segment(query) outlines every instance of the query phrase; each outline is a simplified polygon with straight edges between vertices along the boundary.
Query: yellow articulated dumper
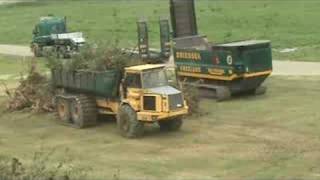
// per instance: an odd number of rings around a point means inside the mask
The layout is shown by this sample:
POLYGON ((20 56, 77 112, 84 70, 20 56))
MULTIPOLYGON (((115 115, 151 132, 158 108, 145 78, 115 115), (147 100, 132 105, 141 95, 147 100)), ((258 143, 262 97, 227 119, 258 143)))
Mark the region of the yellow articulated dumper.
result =
POLYGON ((70 124, 78 128, 82 128, 96 124, 98 114, 108 114, 117 116, 117 124, 121 134, 125 137, 132 138, 142 136, 145 123, 158 123, 162 130, 175 131, 181 129, 183 116, 188 113, 188 107, 181 92, 177 89, 169 85, 164 65, 151 65, 147 64, 138 66, 126 67, 122 73, 117 70, 112 70, 100 72, 84 71, 66 71, 63 69, 56 69, 52 70, 52 79, 55 87, 59 93, 56 96, 56 104, 59 118, 62 122, 70 124))

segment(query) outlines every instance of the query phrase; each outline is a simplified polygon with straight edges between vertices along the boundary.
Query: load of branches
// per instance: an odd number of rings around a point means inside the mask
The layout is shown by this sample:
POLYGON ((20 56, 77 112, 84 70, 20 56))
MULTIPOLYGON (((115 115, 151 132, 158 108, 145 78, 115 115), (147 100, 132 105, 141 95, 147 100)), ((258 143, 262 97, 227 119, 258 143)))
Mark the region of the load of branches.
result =
POLYGON ((47 77, 35 71, 30 71, 26 78, 22 77, 19 82, 19 86, 15 89, 13 93, 6 91, 8 96, 9 96, 9 100, 7 106, 8 110, 16 111, 25 109, 29 109, 36 112, 51 112, 54 110, 52 100, 52 92, 50 87, 50 83, 47 77))
POLYGON ((61 68, 65 69, 69 71, 85 70, 96 71, 103 71, 112 69, 116 69, 121 70, 125 67, 130 66, 143 64, 142 60, 135 54, 124 50, 115 46, 106 45, 102 44, 97 45, 88 43, 81 48, 80 52, 72 56, 71 59, 64 60, 58 59, 53 56, 48 56, 48 67, 51 69, 56 69, 61 68))
MULTIPOLYGON (((134 65, 138 65, 144 63, 136 55, 113 46, 106 46, 102 45, 98 46, 96 45, 88 44, 81 48, 80 52, 72 56, 71 59, 59 59, 53 55, 48 54, 47 63, 48 69, 55 69, 62 68, 71 71, 83 70, 98 71, 104 71, 110 69, 117 69, 121 70, 125 67, 134 65)), ((36 61, 34 61, 30 68, 29 72, 26 77, 22 77, 17 88, 13 92, 7 91, 9 97, 9 101, 7 107, 9 110, 16 111, 27 109, 37 112, 50 112, 54 111, 53 96, 54 98, 54 91, 51 85, 50 79, 37 71, 36 61)))

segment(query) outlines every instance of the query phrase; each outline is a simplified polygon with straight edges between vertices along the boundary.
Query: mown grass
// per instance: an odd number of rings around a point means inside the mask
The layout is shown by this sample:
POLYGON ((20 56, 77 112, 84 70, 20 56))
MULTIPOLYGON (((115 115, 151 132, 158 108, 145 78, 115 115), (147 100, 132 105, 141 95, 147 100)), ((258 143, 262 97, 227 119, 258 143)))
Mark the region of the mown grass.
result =
MULTIPOLYGON (((316 1, 285 1, 269 0, 265 1, 259 0, 239 0, 219 1, 197 0, 197 11, 199 27, 201 34, 207 35, 212 42, 222 42, 246 39, 271 39, 274 49, 274 58, 279 59, 317 61, 320 50, 319 44, 320 40, 318 33, 320 26, 317 22, 320 10, 320 2, 316 1), (287 53, 280 53, 280 49, 297 47, 297 52, 287 53)), ((136 19, 143 16, 149 18, 152 46, 159 47, 159 33, 158 20, 159 16, 169 16, 169 4, 167 1, 147 0, 136 0, 132 1, 126 0, 108 0, 104 1, 94 0, 72 0, 50 1, 47 0, 30 3, 23 3, 12 5, 0 6, 0 43, 7 43, 28 44, 31 40, 31 33, 34 25, 40 16, 51 14, 68 17, 70 31, 83 31, 91 41, 95 41, 120 39, 120 44, 125 47, 136 45, 136 19)))
POLYGON ((181 132, 171 133, 161 133, 156 126, 148 126, 145 138, 134 140, 123 139, 117 131, 115 121, 107 118, 102 118, 99 126, 88 129, 80 130, 60 125, 56 120, 54 114, 32 114, 25 112, 6 112, 3 105, 6 100, 5 96, 0 98, 0 135, 1 155, 14 156, 28 162, 32 157, 33 152, 43 149, 48 151, 55 150, 49 163, 54 163, 65 157, 71 158, 78 168, 90 169, 88 176, 92 179, 130 179, 134 178, 141 179, 281 179, 318 179, 320 175, 319 160, 320 137, 319 133, 320 127, 320 113, 318 109, 320 102, 314 98, 320 96, 319 77, 272 77, 267 82, 270 91, 265 95, 256 97, 250 96, 238 97, 228 102, 218 103, 211 99, 202 100, 201 106, 204 116, 188 118, 181 132))
MULTIPOLYGON (((10 56, 0 55, 0 75, 19 75, 20 73, 24 74, 25 73, 29 70, 32 63, 33 58, 29 57, 10 56)), ((44 71, 46 68, 45 63, 46 65, 45 59, 36 59, 35 62, 40 71, 44 71)))

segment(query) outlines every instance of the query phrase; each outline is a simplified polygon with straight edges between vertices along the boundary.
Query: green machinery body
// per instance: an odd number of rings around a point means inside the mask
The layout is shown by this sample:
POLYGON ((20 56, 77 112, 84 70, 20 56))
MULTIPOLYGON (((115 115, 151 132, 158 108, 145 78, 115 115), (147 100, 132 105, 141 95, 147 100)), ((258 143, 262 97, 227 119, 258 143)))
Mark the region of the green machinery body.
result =
POLYGON ((217 91, 225 91, 219 94, 223 96, 220 99, 227 98, 233 94, 244 92, 255 92, 272 72, 272 54, 270 41, 262 40, 251 40, 218 44, 211 43, 203 36, 198 35, 198 32, 196 20, 194 0, 170 0, 171 6, 171 18, 174 40, 173 52, 179 78, 185 82, 194 84, 203 89, 213 89, 217 91))
POLYGON ((253 90, 259 87, 272 71, 272 58, 270 45, 270 41, 241 41, 243 42, 227 43, 228 44, 213 45, 211 50, 200 50, 189 48, 188 49, 180 48, 182 49, 174 48, 174 56, 178 74, 181 79, 186 78, 190 81, 196 82, 201 79, 199 86, 210 88, 209 84, 225 85, 229 87, 232 93, 243 92, 253 90))

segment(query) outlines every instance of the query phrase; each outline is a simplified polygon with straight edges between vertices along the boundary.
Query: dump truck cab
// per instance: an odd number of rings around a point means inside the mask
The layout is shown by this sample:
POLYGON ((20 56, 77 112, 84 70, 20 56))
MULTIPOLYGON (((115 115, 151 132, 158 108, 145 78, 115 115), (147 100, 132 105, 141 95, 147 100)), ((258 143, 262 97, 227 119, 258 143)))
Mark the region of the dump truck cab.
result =
POLYGON ((169 82, 166 73, 165 69, 165 65, 154 65, 149 64, 137 66, 129 67, 125 69, 125 73, 123 81, 123 95, 124 103, 128 103, 137 113, 138 120, 146 122, 154 122, 166 120, 178 117, 187 114, 188 108, 182 94, 182 92, 169 85, 169 82))

